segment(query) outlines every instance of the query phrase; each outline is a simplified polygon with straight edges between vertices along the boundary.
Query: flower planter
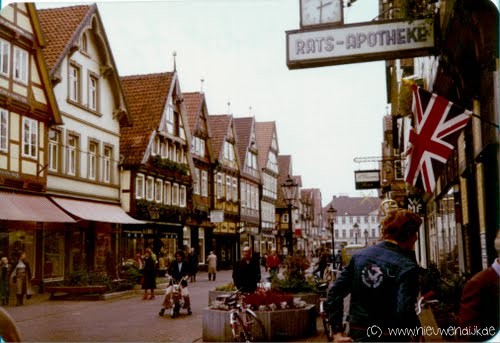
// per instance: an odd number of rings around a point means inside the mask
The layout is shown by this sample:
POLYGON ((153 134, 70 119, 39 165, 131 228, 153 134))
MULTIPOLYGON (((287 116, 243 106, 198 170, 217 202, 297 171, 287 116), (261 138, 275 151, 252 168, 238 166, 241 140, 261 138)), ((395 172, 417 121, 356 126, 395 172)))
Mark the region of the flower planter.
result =
MULTIPOLYGON (((295 338, 307 337, 316 334, 316 313, 314 305, 307 305, 306 307, 298 309, 290 309, 271 311, 257 311, 256 314, 263 324, 265 331, 264 337, 257 323, 254 325, 253 332, 257 341, 279 341, 284 339, 289 340, 295 338)), ((233 341, 229 324, 229 311, 211 309, 206 307, 203 311, 202 325, 203 329, 203 342, 224 342, 233 341)))
POLYGON ((224 291, 209 291, 208 296, 208 306, 210 306, 210 305, 213 301, 217 299, 217 297, 225 295, 228 295, 232 292, 224 291))

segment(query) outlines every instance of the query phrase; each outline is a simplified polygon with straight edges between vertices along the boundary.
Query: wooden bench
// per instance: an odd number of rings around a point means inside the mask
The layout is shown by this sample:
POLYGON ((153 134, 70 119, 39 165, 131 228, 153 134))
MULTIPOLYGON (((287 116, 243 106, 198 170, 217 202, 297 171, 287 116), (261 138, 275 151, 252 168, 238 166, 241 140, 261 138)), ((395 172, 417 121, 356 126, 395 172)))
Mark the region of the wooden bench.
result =
POLYGON ((63 293, 68 295, 83 294, 97 294, 101 295, 107 291, 107 287, 103 285, 98 285, 94 286, 46 286, 45 289, 46 292, 50 293, 50 299, 54 299, 55 293, 63 293))

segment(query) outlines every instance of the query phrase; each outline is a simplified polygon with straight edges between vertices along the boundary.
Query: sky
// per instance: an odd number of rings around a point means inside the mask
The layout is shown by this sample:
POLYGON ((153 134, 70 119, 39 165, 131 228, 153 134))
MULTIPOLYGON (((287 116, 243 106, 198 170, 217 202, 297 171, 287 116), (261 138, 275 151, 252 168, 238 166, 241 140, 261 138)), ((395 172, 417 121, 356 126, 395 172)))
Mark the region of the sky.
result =
MULTIPOLYGON (((209 114, 232 114, 236 117, 255 116, 257 121, 276 121, 280 155, 292 155, 293 174, 302 176, 302 188, 320 188, 325 206, 334 195, 365 196, 377 196, 376 190, 355 191, 354 170, 377 169, 376 163, 354 163, 356 157, 381 156, 382 117, 389 112, 386 100, 385 62, 381 61, 295 70, 289 70, 286 65, 286 31, 300 29, 299 0, 183 0, 161 1, 117 1, 107 0, 97 4, 120 76, 173 71, 174 57, 182 92, 200 91, 203 84, 209 114)), ((378 13, 378 0, 360 0, 344 10, 344 23, 371 21, 378 13)), ((56 7, 80 4, 75 2, 55 3, 45 1, 36 3, 38 8, 56 7)))

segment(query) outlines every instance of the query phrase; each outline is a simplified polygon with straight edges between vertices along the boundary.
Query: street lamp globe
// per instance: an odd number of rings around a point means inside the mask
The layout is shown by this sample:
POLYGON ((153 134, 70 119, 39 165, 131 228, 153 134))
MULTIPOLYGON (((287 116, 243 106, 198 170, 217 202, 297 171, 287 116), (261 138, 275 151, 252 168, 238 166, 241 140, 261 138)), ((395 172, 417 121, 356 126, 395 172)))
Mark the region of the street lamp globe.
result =
POLYGON ((292 208, 295 202, 298 189, 298 184, 288 175, 287 180, 281 185, 283 192, 285 202, 288 208, 288 225, 289 223, 287 239, 288 245, 288 254, 289 256, 293 255, 293 238, 292 215, 292 208))

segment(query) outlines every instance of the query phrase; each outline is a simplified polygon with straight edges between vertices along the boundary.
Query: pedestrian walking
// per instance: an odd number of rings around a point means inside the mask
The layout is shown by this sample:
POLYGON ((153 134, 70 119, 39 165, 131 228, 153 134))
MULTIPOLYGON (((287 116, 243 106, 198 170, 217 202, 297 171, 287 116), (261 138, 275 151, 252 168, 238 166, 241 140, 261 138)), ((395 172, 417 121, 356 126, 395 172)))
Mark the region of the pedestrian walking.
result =
POLYGON ((273 248, 270 255, 268 256, 267 261, 267 267, 269 270, 271 279, 277 276, 279 272, 280 263, 280 259, 277 255, 277 251, 273 248))
POLYGON ((11 281, 15 284, 16 296, 16 306, 20 306, 23 305, 24 295, 29 300, 33 294, 31 282, 32 275, 30 265, 27 259, 25 251, 19 251, 19 258, 13 269, 11 276, 11 281))
POLYGON ((189 253, 188 255, 188 259, 190 270, 190 281, 192 282, 196 282, 196 275, 198 271, 198 256, 196 253, 194 248, 191 248, 189 253))
POLYGON ((207 256, 208 272, 208 278, 210 282, 213 279, 214 282, 216 279, 217 257, 212 250, 210 253, 208 257, 207 256))
POLYGON ((10 275, 9 275, 11 266, 10 268, 9 262, 7 257, 3 257, 1 258, 0 267, 0 295, 2 307, 8 305, 10 293, 10 289, 9 285, 10 275))
POLYGON ((144 267, 142 270, 143 275, 142 280, 142 288, 144 291, 143 300, 149 299, 151 300, 155 298, 154 291, 156 287, 156 261, 153 259, 151 250, 148 248, 145 252, 144 263, 144 267), (150 295, 148 299, 148 290, 150 290, 150 295))
POLYGON ((261 279, 261 273, 260 268, 259 261, 253 258, 252 259, 252 255, 251 248, 246 245, 242 250, 243 257, 239 261, 234 264, 232 277, 236 288, 243 292, 252 293, 257 289, 257 283, 259 283, 261 279))
POLYGON ((335 269, 339 271, 341 271, 343 269, 342 262, 342 254, 341 250, 338 250, 337 255, 336 253, 334 264, 335 262, 335 269))
POLYGON ((357 340, 382 341, 407 341, 417 339, 411 336, 404 330, 419 328, 421 324, 414 310, 419 289, 419 269, 415 258, 414 247, 422 220, 419 216, 407 210, 397 209, 388 212, 382 223, 382 235, 385 241, 357 251, 352 256, 348 265, 340 275, 329 291, 326 306, 334 335, 334 342, 357 340), (344 298, 350 293, 349 324, 350 331, 346 337, 343 332, 344 298), (402 335, 389 335, 389 329, 401 329, 402 335), (368 329, 376 327, 376 334, 368 329))
MULTIPOLYGON (((463 289, 460 305, 459 318, 459 327, 466 330, 460 330, 465 333, 474 333, 478 328, 483 334, 481 335, 465 335, 460 338, 469 341, 480 341, 489 340, 499 333, 500 319, 499 311, 500 305, 499 295, 500 289, 500 258, 497 257, 490 267, 474 275, 465 285, 463 289)), ((500 246, 500 232, 495 241, 495 247, 499 254, 500 246)))
POLYGON ((329 255, 323 248, 320 250, 320 254, 318 264, 316 268, 313 272, 313 274, 319 273, 320 278, 323 279, 325 269, 326 269, 329 259, 329 255))

